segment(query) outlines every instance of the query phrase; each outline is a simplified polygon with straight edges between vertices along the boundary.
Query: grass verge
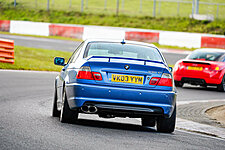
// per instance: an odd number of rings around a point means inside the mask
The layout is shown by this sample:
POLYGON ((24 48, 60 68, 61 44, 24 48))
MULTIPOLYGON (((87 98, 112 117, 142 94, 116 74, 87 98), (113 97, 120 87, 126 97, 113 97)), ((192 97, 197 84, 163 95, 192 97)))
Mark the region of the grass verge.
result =
MULTIPOLYGON (((19 46, 15 46, 14 50, 15 52, 15 64, 1 63, 0 61, 0 69, 4 69, 21 70, 26 70, 45 71, 61 71, 62 68, 63 67, 54 65, 53 60, 54 62, 54 57, 64 57, 66 61, 67 61, 72 54, 72 52, 66 52, 54 50, 49 50, 37 48, 31 48, 19 46)), ((168 65, 171 67, 173 67, 173 65, 168 65)))
POLYGON ((15 64, 0 63, 0 69, 4 69, 23 70, 28 70, 47 71, 59 71, 63 68, 62 67, 54 65, 54 57, 64 57, 67 61, 72 54, 72 52, 66 52, 53 50, 49 50, 36 48, 30 48, 19 46, 15 46, 14 50, 15 52, 15 64))
POLYGON ((203 33, 220 34, 225 35, 225 20, 217 20, 212 22, 204 21, 199 21, 187 18, 157 18, 146 16, 138 16, 118 15, 120 16, 102 14, 82 13, 75 11, 70 11, 54 10, 50 11, 30 9, 26 8, 21 9, 19 8, 3 7, 2 8, 0 4, 0 20, 13 20, 34 21, 39 22, 62 23, 71 24, 94 25, 104 26, 125 27, 151 29, 160 30, 173 31, 192 32, 203 33))

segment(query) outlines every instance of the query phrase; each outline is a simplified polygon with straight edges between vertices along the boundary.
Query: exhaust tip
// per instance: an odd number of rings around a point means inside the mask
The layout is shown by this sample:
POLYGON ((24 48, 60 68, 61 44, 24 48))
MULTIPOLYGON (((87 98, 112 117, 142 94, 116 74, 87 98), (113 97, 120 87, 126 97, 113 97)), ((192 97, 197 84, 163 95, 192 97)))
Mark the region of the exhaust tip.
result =
POLYGON ((81 109, 83 112, 87 113, 89 110, 88 106, 84 105, 86 106, 82 106, 81 109))
POLYGON ((90 106, 89 109, 90 113, 96 113, 97 111, 97 107, 93 106, 90 106))
POLYGON ((98 110, 96 106, 89 105, 85 105, 81 107, 81 111, 85 113, 90 113, 88 114, 92 113, 96 113, 98 110))

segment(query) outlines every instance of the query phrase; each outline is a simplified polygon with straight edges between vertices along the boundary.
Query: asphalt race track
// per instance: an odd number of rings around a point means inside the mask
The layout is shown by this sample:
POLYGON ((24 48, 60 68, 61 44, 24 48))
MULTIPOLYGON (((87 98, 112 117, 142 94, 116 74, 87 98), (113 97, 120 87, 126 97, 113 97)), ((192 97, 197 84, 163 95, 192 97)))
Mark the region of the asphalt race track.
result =
MULTIPOLYGON (((77 124, 63 124, 59 122, 58 118, 51 117, 52 104, 54 84, 54 79, 58 73, 50 72, 14 71, 7 71, 1 70, 0 73, 0 129, 0 149, 4 150, 8 149, 12 150, 39 149, 39 150, 46 149, 92 149, 90 150, 99 149, 169 149, 225 149, 225 140, 195 133, 178 130, 171 134, 157 133, 154 128, 145 128, 140 126, 140 122, 136 119, 100 119, 97 117, 82 115, 77 124)), ((178 88, 178 102, 183 101, 187 101, 224 99, 225 95, 224 93, 219 92, 213 87, 206 89, 199 87, 186 86, 183 88, 178 88)), ((62 47, 66 47, 64 42, 62 47)), ((50 49, 54 49, 53 45, 50 49)))
MULTIPOLYGON (((4 34, 0 34, 0 38, 4 38, 14 40, 14 44, 16 45, 35 48, 40 48, 53 50, 57 50, 68 51, 73 52, 80 42, 64 40, 53 39, 45 38, 29 37, 25 36, 9 35, 4 34)), ((164 55, 168 63, 169 64, 173 64, 180 59, 184 58, 188 55, 184 54, 173 54, 165 53, 164 55)))
MULTIPOLYGON (((51 113, 54 79, 57 73, 39 72, 28 72, 24 71, 20 72, 8 71, 0 71, 0 81, 1 85, 0 90, 0 108, 1 112, 0 117, 0 146, 2 150, 9 149, 68 149, 225 149, 224 140, 221 140, 214 138, 176 130, 173 134, 165 134, 156 132, 154 129, 148 129, 141 127, 139 122, 135 119, 121 119, 118 121, 110 122, 110 120, 103 121, 101 120, 89 120, 84 118, 80 119, 78 124, 63 124, 59 122, 58 118, 51 117, 51 113)), ((201 95, 205 95, 209 91, 198 91, 201 95)), ((185 90, 191 93, 196 89, 185 89, 185 90)), ((219 93, 214 92, 216 96, 219 93)))

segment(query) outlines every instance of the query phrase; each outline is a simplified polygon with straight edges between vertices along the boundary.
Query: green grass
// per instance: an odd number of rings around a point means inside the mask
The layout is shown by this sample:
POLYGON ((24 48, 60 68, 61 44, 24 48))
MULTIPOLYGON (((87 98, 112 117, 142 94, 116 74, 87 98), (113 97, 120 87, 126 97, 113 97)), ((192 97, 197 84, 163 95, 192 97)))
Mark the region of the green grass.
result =
POLYGON ((14 48, 15 54, 15 64, 0 63, 0 69, 4 69, 23 70, 29 70, 48 71, 59 71, 63 68, 60 66, 58 66, 54 65, 54 57, 64 57, 67 61, 72 54, 71 52, 65 52, 53 50, 49 50, 33 48, 29 48, 20 46, 15 46, 15 50, 14 48))
POLYGON ((0 7, 0 20, 13 20, 36 21, 40 22, 63 23, 71 24, 94 25, 106 26, 123 27, 139 28, 148 29, 162 30, 173 31, 191 32, 204 33, 220 34, 225 35, 225 20, 217 20, 213 22, 201 21, 194 20, 187 18, 157 18, 145 16, 135 16, 137 17, 131 16, 121 15, 117 17, 114 15, 97 14, 87 13, 82 13, 74 11, 65 11, 55 10, 48 12, 44 10, 32 10, 24 8, 22 9, 17 8, 13 9, 12 8, 0 7))
MULTIPOLYGON (((72 52, 65 52, 53 50, 49 50, 36 48, 31 48, 19 46, 15 46, 15 50, 14 48, 15 54, 15 64, 3 63, 0 62, 0 69, 4 69, 21 70, 26 70, 45 71, 61 71, 62 67, 63 66, 58 66, 54 65, 53 60, 54 62, 54 57, 64 57, 66 61, 67 61, 72 54, 72 52)), ((168 65, 171 67, 173 67, 173 65, 168 65)))
MULTIPOLYGON (((190 2, 188 3, 179 3, 170 1, 164 2, 157 1, 156 6, 156 16, 161 17, 188 17, 192 12, 192 0, 179 0, 181 1, 190 2)), ((120 0, 119 7, 119 13, 122 14, 140 16, 153 16, 153 0, 120 0)), ((117 0, 107 0, 107 3, 105 4, 105 0, 83 0, 84 4, 84 12, 91 13, 116 14, 117 0)), ((49 6, 51 10, 58 10, 81 11, 81 0, 50 0, 50 6, 49 6)), ((17 0, 17 6, 19 7, 35 9, 47 9, 47 0, 17 0)), ((204 14, 213 14, 216 18, 217 12, 217 5, 212 5, 200 4, 199 13, 204 14)), ((219 18, 225 18, 224 14, 225 6, 219 6, 219 18)), ((200 2, 219 3, 225 3, 224 0, 200 0, 200 2)), ((5 5, 13 5, 14 0, 0 0, 5 5)))

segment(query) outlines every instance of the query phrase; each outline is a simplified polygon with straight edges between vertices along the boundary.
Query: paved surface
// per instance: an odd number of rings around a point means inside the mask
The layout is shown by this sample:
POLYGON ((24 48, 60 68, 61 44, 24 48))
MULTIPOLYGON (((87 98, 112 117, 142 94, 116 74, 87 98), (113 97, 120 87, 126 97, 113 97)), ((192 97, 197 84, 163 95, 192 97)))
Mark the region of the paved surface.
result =
POLYGON ((221 105, 225 105, 225 101, 218 101, 214 100, 216 101, 203 102, 203 103, 196 102, 189 104, 183 105, 179 105, 178 110, 177 117, 182 118, 188 120, 189 120, 203 124, 214 125, 212 126, 219 127, 224 127, 215 120, 210 119, 205 112, 207 110, 213 107, 219 106, 221 105))
POLYGON ((14 40, 14 44, 20 46, 30 47, 35 48, 40 48, 52 50, 58 50, 67 51, 71 52, 75 50, 75 49, 78 45, 81 42, 77 42, 66 40, 62 40, 46 38, 42 38, 26 36, 11 35, 5 34, 0 34, 0 38, 11 39, 9 40, 14 40))
MULTIPOLYGON (((80 42, 73 41, 61 40, 45 38, 32 37, 22 36, 12 35, 0 34, 0 38, 4 38, 14 40, 15 44, 15 45, 29 47, 36 48, 40 48, 54 50, 70 51, 70 52, 74 51, 77 46, 78 46, 80 42)), ((188 55, 185 53, 180 54, 176 53, 168 53, 166 50, 164 54, 164 55, 169 65, 170 64, 175 64, 175 62, 181 59, 186 57, 188 55)))
MULTIPOLYGON (((92 149, 166 149, 225 149, 224 141, 216 138, 183 132, 177 129, 173 134, 164 134, 155 132, 155 129, 148 129, 140 127, 140 121, 133 119, 99 119, 96 117, 81 115, 79 123, 71 125, 59 123, 57 118, 50 117, 51 111, 53 87, 53 81, 56 73, 32 72, 22 72, 0 71, 0 110, 2 110, 0 124, 0 148, 5 149, 92 149)), ((213 128, 202 123, 217 126, 214 121, 208 119, 204 114, 205 109, 214 105, 215 100, 220 100, 225 98, 225 93, 217 92, 215 87, 206 88, 185 85, 183 88, 178 88, 178 103, 195 101, 203 102, 202 104, 194 103, 178 106, 178 117, 182 119, 178 119, 178 128, 187 127, 192 128, 189 130, 202 132, 199 128, 210 129, 213 128), (204 103, 204 100, 213 101, 210 103, 204 103), (196 122, 191 122, 183 119, 188 119, 196 122)), ((0 38, 6 38, 15 40, 15 45, 68 51, 72 51, 80 43, 78 42, 57 40, 53 39, 37 38, 20 36, 0 35, 0 38)), ((174 64, 177 60, 185 57, 187 53, 180 54, 163 51, 165 57, 170 64, 174 64)), ((220 132, 216 126, 210 133, 220 132)))
MULTIPOLYGON (((172 134, 165 134, 156 132, 155 129, 147 129, 140 126, 140 122, 134 119, 104 120, 90 120, 84 116, 80 119, 78 124, 63 124, 59 122, 57 118, 53 118, 50 116, 51 112, 54 80, 56 73, 36 72, 30 72, 24 71, 20 72, 8 71, 0 71, 0 111, 0 146, 2 150, 9 149, 23 149, 86 149, 146 149, 225 149, 224 141, 217 138, 212 138, 209 136, 203 136, 198 134, 194 134, 177 130, 172 134)), ((204 100, 207 96, 205 90, 197 92, 204 97, 199 97, 204 100)), ((185 91, 189 92, 193 89, 178 89, 181 93, 185 91)), ((220 96, 216 93, 214 98, 220 98, 220 96)), ((183 101, 182 96, 178 101, 183 101)))

